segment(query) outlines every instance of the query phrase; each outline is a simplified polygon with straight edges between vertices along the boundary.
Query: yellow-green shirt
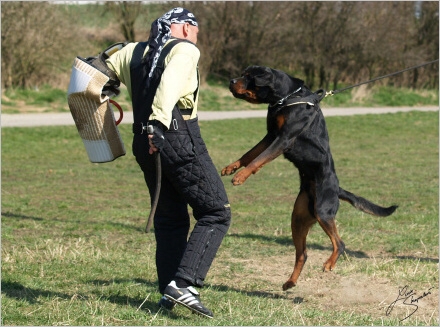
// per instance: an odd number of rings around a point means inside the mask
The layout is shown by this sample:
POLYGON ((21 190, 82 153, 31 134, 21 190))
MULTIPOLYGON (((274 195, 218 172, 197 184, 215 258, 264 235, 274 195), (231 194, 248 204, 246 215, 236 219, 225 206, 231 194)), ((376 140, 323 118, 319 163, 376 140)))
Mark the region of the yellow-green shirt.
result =
MULTIPOLYGON (((198 93, 194 100, 194 93, 197 89, 199 85, 198 72, 197 67, 200 56, 200 51, 195 45, 187 42, 180 42, 174 46, 163 62, 165 68, 163 73, 153 101, 152 108, 153 112, 149 118, 151 120, 158 120, 169 128, 172 120, 172 110, 177 102, 179 109, 193 109, 191 119, 197 116, 198 93)), ((130 68, 130 63, 136 43, 130 43, 106 60, 108 67, 114 71, 119 79, 127 88, 130 98, 132 95, 130 68)), ((148 52, 148 45, 145 50, 144 55, 148 52)))

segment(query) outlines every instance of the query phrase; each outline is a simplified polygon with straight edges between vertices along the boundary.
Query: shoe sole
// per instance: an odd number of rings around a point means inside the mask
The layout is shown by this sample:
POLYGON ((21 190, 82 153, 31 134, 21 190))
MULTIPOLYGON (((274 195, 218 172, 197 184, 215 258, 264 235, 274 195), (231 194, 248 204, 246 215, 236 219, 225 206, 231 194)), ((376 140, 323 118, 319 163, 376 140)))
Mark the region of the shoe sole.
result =
POLYGON ((212 319, 213 317, 214 316, 210 316, 191 307, 189 306, 183 302, 177 300, 170 296, 166 294, 164 294, 165 297, 175 303, 182 305, 190 310, 195 313, 204 317, 212 319))

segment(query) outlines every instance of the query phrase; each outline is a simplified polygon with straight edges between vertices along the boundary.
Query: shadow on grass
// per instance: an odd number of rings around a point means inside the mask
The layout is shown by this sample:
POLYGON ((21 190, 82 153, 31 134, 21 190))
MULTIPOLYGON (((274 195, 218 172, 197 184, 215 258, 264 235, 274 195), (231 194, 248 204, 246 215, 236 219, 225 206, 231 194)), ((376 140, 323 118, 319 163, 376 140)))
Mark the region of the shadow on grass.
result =
POLYGON ((144 233, 145 227, 134 226, 131 224, 127 224, 115 222, 107 221, 104 222, 100 221, 89 221, 75 220, 71 220, 56 218, 47 218, 28 216, 20 214, 17 214, 9 212, 1 212, 1 216, 6 218, 25 219, 39 221, 45 221, 66 223, 67 222, 71 224, 77 224, 82 226, 87 225, 91 226, 95 225, 97 226, 104 227, 107 225, 121 229, 132 230, 139 232, 144 233))
MULTIPOLYGON (((150 299, 146 292, 146 299, 140 299, 117 293, 103 296, 101 292, 93 290, 94 296, 81 294, 69 294, 60 292, 56 292, 27 287, 17 282, 1 281, 1 293, 8 297, 20 301, 25 301, 31 304, 36 304, 47 301, 47 298, 57 298, 65 300, 70 300, 75 297, 78 301, 91 301, 94 297, 96 301, 104 300, 122 306, 130 306, 134 308, 154 314, 160 311, 174 318, 178 316, 167 310, 160 309, 156 301, 150 299)), ((254 291, 245 291, 228 286, 222 285, 209 285, 215 290, 221 292, 235 292, 255 297, 261 297, 279 299, 287 299, 288 295, 280 294, 276 292, 254 291)), ((128 283, 140 283, 148 287, 157 288, 156 282, 149 281, 142 279, 116 279, 114 280, 92 280, 90 283, 97 286, 102 286, 109 285, 113 283, 121 284, 128 283)))
MULTIPOLYGON (((27 287, 17 282, 7 281, 1 281, 1 293, 2 293, 11 298, 18 300, 24 300, 31 304, 35 304, 41 302, 37 299, 40 297, 44 298, 53 297, 57 297, 63 299, 71 299, 72 295, 67 294, 58 292, 48 291, 27 287)), ((83 299, 87 300, 87 296, 83 299)))
MULTIPOLYGON (((281 236, 280 237, 274 236, 256 235, 258 234, 243 233, 245 234, 228 234, 228 237, 232 237, 248 239, 257 240, 264 242, 274 242, 281 245, 289 246, 293 247, 293 243, 291 237, 281 236)), ((361 258, 370 258, 365 252, 361 251, 353 251, 346 248, 345 251, 346 254, 352 257, 361 258)), ((312 249, 324 251, 331 251, 334 249, 330 246, 323 246, 319 244, 315 243, 307 243, 307 248, 312 249)), ((294 252, 294 249, 291 250, 294 252)))
MULTIPOLYGON (((71 300, 74 298, 81 301, 90 301, 94 298, 96 301, 100 301, 104 300, 118 305, 125 306, 129 305, 134 308, 151 313, 155 313, 161 310, 164 312, 168 312, 159 308, 156 301, 128 297, 128 296, 116 293, 111 295, 104 296, 97 291, 91 291, 95 296, 80 294, 69 294, 60 292, 56 292, 27 287, 18 282, 6 281, 1 281, 1 293, 5 296, 18 301, 25 301, 30 304, 40 304, 47 301, 48 298, 58 298, 64 300, 71 300)), ((92 284, 99 285, 108 285, 114 282, 119 283, 132 282, 144 284, 151 287, 156 287, 156 283, 140 279, 133 280, 96 280, 91 282, 92 284)), ((170 317, 174 315, 170 312, 169 312, 170 317)))
MULTIPOLYGON (((166 314, 171 318, 177 318, 178 316, 170 311, 163 309, 159 308, 158 304, 158 300, 156 301, 150 299, 151 292, 146 292, 144 299, 135 298, 131 298, 126 295, 115 294, 107 295, 103 296, 101 293, 95 292, 97 297, 104 299, 114 304, 123 306, 128 305, 137 309, 149 312, 150 313, 156 313, 160 311, 165 314, 166 314)), ((147 287, 156 290, 157 288, 157 282, 138 278, 133 279, 107 279, 105 280, 97 279, 87 282, 96 286, 107 286, 113 284, 142 284, 143 287, 147 287)))
POLYGON ((396 256, 397 259, 402 260, 420 260, 422 262, 439 263, 439 258, 423 258, 412 256, 396 256))
POLYGON ((9 218, 27 219, 32 220, 40 221, 44 220, 43 218, 39 217, 28 216, 20 214, 16 214, 9 212, 1 212, 1 216, 9 218))
POLYGON ((275 290, 273 291, 245 291, 230 286, 222 285, 208 285, 214 289, 215 291, 224 292, 234 292, 253 297, 259 297, 275 299, 288 299, 290 298, 289 293, 282 291, 280 286, 280 291, 275 290))
MULTIPOLYGON (((171 318, 178 316, 167 310, 160 309, 157 304, 157 300, 150 299, 149 294, 157 292, 145 292, 145 298, 131 297, 119 293, 103 295, 100 287, 115 284, 140 284, 144 287, 155 290, 157 289, 157 282, 138 278, 133 279, 96 279, 88 281, 88 283, 98 287, 87 294, 71 294, 27 287, 18 282, 10 281, 1 281, 1 293, 10 298, 20 301, 25 301, 31 304, 38 304, 47 300, 47 298, 58 298, 64 300, 71 300, 75 297, 79 301, 89 301, 94 298, 97 301, 105 301, 122 306, 129 306, 151 314, 154 314, 160 311, 171 318)), ((291 299, 291 293, 279 290, 269 291, 260 290, 248 291, 221 284, 207 284, 207 286, 218 292, 234 292, 252 297, 259 297, 273 299, 291 299)), ((262 235, 257 235, 256 234, 233 234, 228 236, 235 237, 241 237, 266 241, 274 242, 284 245, 291 245, 291 240, 287 237, 269 237, 262 235)), ((439 263, 438 258, 419 258, 412 256, 395 256, 400 260, 419 260, 423 262, 428 262, 439 263)), ((345 251, 351 255, 360 258, 370 258, 364 252, 358 251, 345 251)), ((326 247, 313 243, 308 246, 315 249, 331 251, 331 247, 326 247)), ((298 297, 294 297, 293 303, 302 303, 304 298, 298 297)), ((153 296, 158 297, 158 293, 153 296)))
MULTIPOLYGON (((240 289, 225 285, 222 284, 218 285, 206 284, 205 288, 206 287, 210 287, 216 291, 221 292, 234 292, 243 294, 248 296, 269 298, 278 299, 285 299, 289 298, 288 294, 284 292, 270 291, 244 291, 240 289)), ((109 285, 113 283, 120 284, 132 283, 136 283, 143 284, 143 286, 152 287, 153 289, 157 289, 157 282, 150 281, 142 279, 114 279, 110 280, 93 280, 89 282, 95 285, 102 286, 109 285)), ((117 295, 106 296, 102 297, 113 303, 122 305, 129 304, 135 307, 139 307, 141 304, 138 300, 127 298, 127 296, 121 296, 117 295)), ((151 311, 158 310, 157 302, 153 302, 147 299, 142 307, 144 310, 146 306, 146 308, 151 311)))

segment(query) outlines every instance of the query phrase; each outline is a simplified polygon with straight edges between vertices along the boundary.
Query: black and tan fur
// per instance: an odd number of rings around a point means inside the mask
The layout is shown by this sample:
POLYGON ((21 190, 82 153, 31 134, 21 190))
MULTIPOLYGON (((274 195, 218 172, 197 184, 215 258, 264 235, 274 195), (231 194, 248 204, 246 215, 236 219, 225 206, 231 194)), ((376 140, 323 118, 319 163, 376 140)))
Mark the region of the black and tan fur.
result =
POLYGON ((339 185, 329 144, 329 139, 324 117, 319 106, 320 97, 309 90, 301 80, 290 76, 284 72, 266 67, 251 66, 244 71, 243 75, 230 81, 230 90, 235 97, 253 103, 268 103, 267 124, 267 133, 261 141, 239 159, 222 170, 222 175, 231 175, 241 168, 231 180, 234 185, 243 184, 250 175, 255 173, 262 167, 282 154, 298 168, 300 177, 300 190, 295 203, 291 218, 292 236, 296 251, 296 258, 293 273, 283 286, 284 291, 296 285, 299 276, 307 258, 306 238, 311 226, 317 222, 329 237, 333 246, 333 252, 323 266, 325 272, 333 269, 340 254, 344 252, 345 246, 338 233, 335 222, 335 217, 339 207, 339 200, 347 201, 361 211, 378 216, 387 216, 392 214, 398 206, 382 207, 342 189, 339 185))

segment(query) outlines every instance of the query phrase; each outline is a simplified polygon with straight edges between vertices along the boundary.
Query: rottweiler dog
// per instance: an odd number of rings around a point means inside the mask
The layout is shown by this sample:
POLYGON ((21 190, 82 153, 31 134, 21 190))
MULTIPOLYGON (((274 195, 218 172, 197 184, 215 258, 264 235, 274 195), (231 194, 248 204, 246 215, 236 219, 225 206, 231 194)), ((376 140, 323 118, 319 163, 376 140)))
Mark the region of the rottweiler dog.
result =
POLYGON ((260 66, 251 66, 246 68, 241 77, 230 80, 230 90, 235 97, 255 104, 268 103, 267 124, 267 133, 261 141, 239 159, 221 170, 222 176, 234 174, 240 168, 245 167, 234 175, 232 181, 233 185, 243 184, 250 175, 255 173, 265 165, 282 154, 298 168, 300 179, 300 190, 295 202, 291 218, 291 228, 293 241, 296 251, 295 265, 291 276, 283 285, 283 291, 296 285, 298 278, 307 259, 306 238, 311 226, 317 222, 329 237, 333 246, 333 252, 323 266, 323 271, 332 271, 339 257, 344 251, 345 245, 338 234, 335 219, 339 206, 339 200, 344 200, 363 212, 382 217, 391 215, 398 206, 382 207, 340 188, 329 144, 329 139, 325 121, 319 105, 326 93, 322 90, 313 93, 300 79, 292 77, 282 71, 260 66))

